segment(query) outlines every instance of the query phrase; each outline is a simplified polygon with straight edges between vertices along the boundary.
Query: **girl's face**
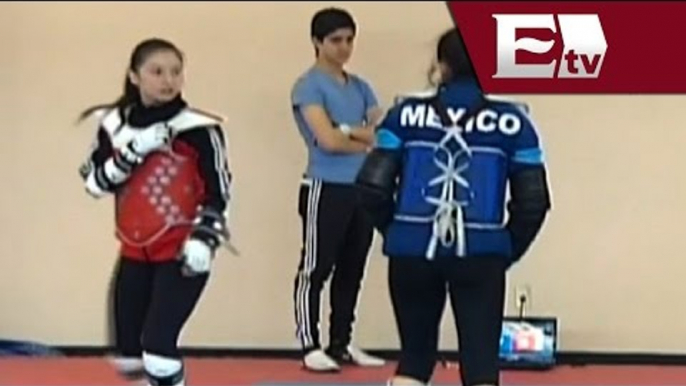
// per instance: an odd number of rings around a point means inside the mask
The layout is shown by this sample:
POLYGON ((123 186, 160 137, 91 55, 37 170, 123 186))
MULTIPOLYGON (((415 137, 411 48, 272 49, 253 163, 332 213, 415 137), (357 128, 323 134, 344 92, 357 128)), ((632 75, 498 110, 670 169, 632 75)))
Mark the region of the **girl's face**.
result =
POLYGON ((161 50, 150 54, 136 71, 130 71, 129 74, 130 81, 138 87, 143 105, 156 105, 168 102, 175 98, 180 94, 184 84, 183 62, 174 51, 168 50, 161 50))

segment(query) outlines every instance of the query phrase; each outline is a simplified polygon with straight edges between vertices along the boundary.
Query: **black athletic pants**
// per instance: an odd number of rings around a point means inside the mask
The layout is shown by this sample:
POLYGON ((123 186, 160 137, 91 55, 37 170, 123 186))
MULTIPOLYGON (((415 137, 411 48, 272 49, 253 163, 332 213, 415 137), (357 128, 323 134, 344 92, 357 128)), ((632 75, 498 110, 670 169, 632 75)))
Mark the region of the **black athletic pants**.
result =
POLYGON ((294 286, 294 296, 297 336, 305 352, 321 347, 319 327, 321 290, 333 271, 330 292, 330 303, 331 311, 329 327, 329 347, 343 348, 350 343, 358 298, 366 266, 367 257, 372 241, 374 227, 371 219, 361 206, 354 185, 326 183, 318 180, 308 180, 303 182, 300 189, 298 210, 302 220, 302 231, 303 241, 300 260, 294 286))
POLYGON ((208 279, 208 274, 190 277, 182 276, 179 262, 150 263, 138 262, 121 257, 116 268, 113 284, 114 335, 116 348, 119 355, 130 357, 140 357, 143 351, 166 357, 180 358, 177 344, 181 330, 194 309, 208 279))
POLYGON ((395 374, 417 379, 427 384, 431 378, 437 358, 440 322, 448 294, 452 306, 458 334, 462 385, 469 386, 480 384, 499 385, 499 342, 503 317, 506 263, 504 259, 485 257, 439 259, 432 261, 421 258, 391 258, 389 264, 389 284, 392 303, 401 342, 401 356, 395 374))

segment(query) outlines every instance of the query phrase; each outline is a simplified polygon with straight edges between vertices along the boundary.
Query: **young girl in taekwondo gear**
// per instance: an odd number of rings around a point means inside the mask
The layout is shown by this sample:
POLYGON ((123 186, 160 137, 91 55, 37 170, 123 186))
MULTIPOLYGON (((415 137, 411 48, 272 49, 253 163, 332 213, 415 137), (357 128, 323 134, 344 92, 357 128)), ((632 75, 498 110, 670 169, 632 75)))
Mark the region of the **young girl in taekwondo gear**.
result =
POLYGON ((137 45, 131 56, 123 94, 114 104, 89 108, 79 118, 84 119, 94 113, 99 113, 100 119, 94 147, 80 170, 87 192, 97 198, 113 193, 116 203, 116 234, 121 243, 120 257, 114 280, 114 309, 117 363, 122 372, 144 374, 150 385, 185 385, 185 375, 183 363, 177 345, 181 330, 192 313, 207 283, 212 261, 220 245, 228 242, 227 213, 231 177, 226 156, 226 145, 220 118, 190 107, 182 96, 184 58, 180 50, 171 43, 160 39, 148 39, 137 45))
POLYGON ((446 298, 450 297, 460 344, 460 369, 462 385, 499 385, 498 356, 507 269, 523 256, 540 230, 550 206, 549 191, 539 138, 527 111, 514 103, 486 97, 479 88, 459 33, 453 28, 440 38, 437 49, 437 61, 442 80, 433 92, 406 97, 390 110, 377 130, 377 144, 367 157, 356 181, 365 190, 364 199, 384 239, 383 252, 389 257, 389 282, 392 304, 400 336, 401 352, 399 363, 389 385, 425 385, 431 380, 436 359, 440 323, 446 298), (512 199, 506 204, 507 185, 512 199), (507 208, 509 219, 502 222, 507 208))

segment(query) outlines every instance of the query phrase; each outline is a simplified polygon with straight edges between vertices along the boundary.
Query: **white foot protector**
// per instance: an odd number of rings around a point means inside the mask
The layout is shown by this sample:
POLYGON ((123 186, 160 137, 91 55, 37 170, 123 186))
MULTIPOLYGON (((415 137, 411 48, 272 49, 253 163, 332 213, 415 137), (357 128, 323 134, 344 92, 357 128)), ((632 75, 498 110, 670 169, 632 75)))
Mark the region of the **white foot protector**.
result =
POLYGON ((180 359, 165 357, 150 353, 144 351, 143 356, 143 362, 144 364, 149 386, 185 386, 185 381, 183 363, 180 359))

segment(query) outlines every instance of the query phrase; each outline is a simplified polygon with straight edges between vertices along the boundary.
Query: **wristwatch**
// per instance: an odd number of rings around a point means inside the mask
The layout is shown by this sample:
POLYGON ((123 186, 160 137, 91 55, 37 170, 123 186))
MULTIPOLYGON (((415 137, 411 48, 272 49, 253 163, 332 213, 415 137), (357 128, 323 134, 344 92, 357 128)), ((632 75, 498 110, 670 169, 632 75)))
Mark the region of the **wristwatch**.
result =
POLYGON ((341 124, 340 126, 339 124, 339 128, 346 136, 350 136, 352 129, 349 125, 345 124, 341 124))

